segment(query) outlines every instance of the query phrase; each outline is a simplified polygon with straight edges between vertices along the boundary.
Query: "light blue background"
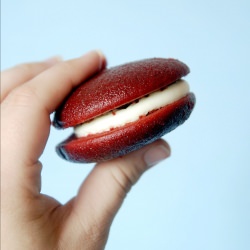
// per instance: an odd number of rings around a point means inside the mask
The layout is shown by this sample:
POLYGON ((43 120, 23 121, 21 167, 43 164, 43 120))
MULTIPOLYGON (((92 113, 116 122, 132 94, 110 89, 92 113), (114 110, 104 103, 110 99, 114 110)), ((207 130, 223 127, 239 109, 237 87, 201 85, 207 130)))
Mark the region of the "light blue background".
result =
MULTIPOLYGON (((134 187, 127 197, 113 224, 106 249, 183 250, 239 250, 250 249, 250 134, 250 83, 249 79, 250 65, 250 2, 246 0, 232 0, 228 1, 214 0, 205 1, 195 0, 186 1, 182 0, 168 1, 153 0, 101 1, 92 0, 84 1, 77 0, 63 1, 2 0, 1 27, 2 38, 1 53, 1 61, 3 69, 22 62, 44 59, 54 55, 61 55, 66 59, 79 56, 92 49, 97 48, 103 50, 111 66, 148 57, 175 57, 187 63, 192 70, 187 79, 197 97, 197 105, 191 117, 184 125, 165 137, 172 146, 172 157, 146 173, 134 187)), ((60 159, 54 152, 54 146, 72 132, 53 130, 41 160, 44 164, 42 192, 53 196, 63 203, 75 195, 80 184, 94 165, 81 165, 69 163, 60 159)))

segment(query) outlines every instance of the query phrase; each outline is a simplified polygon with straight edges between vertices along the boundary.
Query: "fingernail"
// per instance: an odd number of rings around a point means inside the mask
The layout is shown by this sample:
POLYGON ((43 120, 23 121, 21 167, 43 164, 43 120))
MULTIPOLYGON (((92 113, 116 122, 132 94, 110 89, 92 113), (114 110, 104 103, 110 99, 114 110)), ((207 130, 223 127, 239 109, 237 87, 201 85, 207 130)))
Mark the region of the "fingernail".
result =
POLYGON ((97 53, 99 56, 99 71, 105 68, 107 64, 106 58, 102 51, 97 49, 98 50, 94 50, 90 51, 83 55, 83 57, 94 56, 92 55, 97 53))
POLYGON ((167 147, 163 145, 159 145, 151 148, 147 151, 146 152, 144 156, 144 160, 148 167, 149 167, 153 166, 170 156, 170 149, 167 147))
POLYGON ((52 57, 45 60, 45 61, 48 65, 52 66, 58 63, 63 61, 63 60, 61 56, 54 56, 52 57))
POLYGON ((103 52, 100 50, 96 50, 96 51, 99 55, 101 59, 100 60, 99 70, 100 70, 104 69, 107 65, 107 61, 105 56, 103 52))

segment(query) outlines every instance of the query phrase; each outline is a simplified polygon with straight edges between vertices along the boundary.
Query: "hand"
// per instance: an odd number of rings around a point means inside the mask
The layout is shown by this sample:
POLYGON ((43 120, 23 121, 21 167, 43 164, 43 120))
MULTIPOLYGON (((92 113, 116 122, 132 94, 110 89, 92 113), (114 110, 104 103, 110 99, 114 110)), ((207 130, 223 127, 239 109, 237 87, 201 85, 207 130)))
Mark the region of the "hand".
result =
POLYGON ((121 158, 97 164, 81 186, 77 196, 64 205, 52 198, 40 193, 41 187, 41 175, 42 165, 39 160, 48 139, 51 124, 50 115, 58 106, 71 90, 74 87, 92 75, 105 67, 105 57, 99 52, 93 51, 79 58, 63 62, 54 58, 45 62, 20 65, 5 71, 1 75, 1 156, 1 220, 2 226, 1 235, 1 249, 26 249, 34 249, 38 250, 51 249, 103 249, 107 240, 110 226, 114 217, 131 187, 148 168, 169 156, 170 148, 166 142, 159 140, 138 151, 133 152, 121 158))

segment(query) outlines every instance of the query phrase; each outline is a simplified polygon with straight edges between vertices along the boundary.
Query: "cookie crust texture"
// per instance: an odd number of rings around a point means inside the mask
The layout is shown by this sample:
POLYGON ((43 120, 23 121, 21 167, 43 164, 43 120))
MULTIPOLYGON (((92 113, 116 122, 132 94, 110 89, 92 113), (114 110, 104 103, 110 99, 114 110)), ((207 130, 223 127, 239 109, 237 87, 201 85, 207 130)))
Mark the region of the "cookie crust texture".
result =
MULTIPOLYGON (((60 129, 71 127, 93 119, 98 116, 132 102, 144 96, 168 86, 190 73, 187 65, 175 59, 152 58, 130 63, 104 70, 84 82, 69 95, 55 113, 53 124, 60 129)), ((183 123, 188 119, 194 107, 196 99, 194 93, 188 93, 186 96, 162 108, 155 110, 135 121, 109 131, 77 138, 74 134, 59 144, 56 148, 58 155, 69 161, 83 163, 99 162, 104 161, 122 156, 140 148, 158 139, 183 123)))
POLYGON ((58 145, 56 149, 57 153, 64 159, 74 162, 83 163, 99 162, 108 160, 122 156, 140 148, 158 139, 167 133, 171 131, 183 123, 190 115, 195 104, 195 95, 191 93, 185 97, 148 115, 141 118, 137 121, 126 125, 122 127, 114 129, 110 131, 94 135, 90 135, 82 138, 77 138, 73 135, 63 142, 58 145))
POLYGON ((104 113, 114 109, 123 105, 169 85, 189 73, 189 68, 183 63, 175 59, 152 58, 129 63, 104 70, 79 86, 66 100, 56 112, 54 122, 54 126, 58 128, 66 128, 80 124, 104 113))

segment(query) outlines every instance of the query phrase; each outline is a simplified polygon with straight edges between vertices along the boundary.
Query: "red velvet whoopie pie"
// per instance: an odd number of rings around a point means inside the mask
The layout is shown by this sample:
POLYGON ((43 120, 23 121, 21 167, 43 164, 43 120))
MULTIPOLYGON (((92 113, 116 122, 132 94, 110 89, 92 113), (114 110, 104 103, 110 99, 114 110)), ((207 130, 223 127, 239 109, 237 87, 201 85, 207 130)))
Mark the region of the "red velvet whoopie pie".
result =
POLYGON ((56 110, 53 123, 56 128, 64 129, 70 127, 74 127, 74 133, 67 139, 59 144, 56 148, 57 153, 64 159, 74 162, 85 163, 105 161, 114 158, 120 157, 130 152, 138 149, 158 139, 167 133, 171 131, 188 119, 195 105, 195 97, 193 93, 189 92, 189 85, 181 78, 189 74, 189 68, 183 63, 175 59, 153 58, 129 63, 104 70, 84 82, 71 93, 65 100, 60 107, 56 110))

